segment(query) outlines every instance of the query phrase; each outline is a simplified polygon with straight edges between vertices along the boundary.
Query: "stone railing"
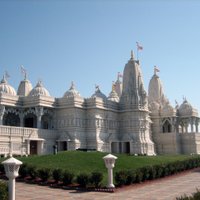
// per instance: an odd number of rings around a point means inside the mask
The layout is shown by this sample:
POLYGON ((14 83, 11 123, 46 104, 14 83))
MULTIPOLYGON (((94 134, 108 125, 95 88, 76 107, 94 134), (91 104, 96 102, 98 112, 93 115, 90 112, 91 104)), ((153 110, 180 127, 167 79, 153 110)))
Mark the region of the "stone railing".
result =
POLYGON ((27 138, 31 136, 32 135, 46 135, 54 137, 55 134, 57 134, 57 131, 55 130, 42 129, 30 128, 19 127, 9 126, 2 126, 1 124, 0 129, 0 136, 4 136, 21 137, 27 137, 27 138))
POLYGON ((15 127, 13 126, 5 126, 1 125, 0 128, 0 139, 1 137, 0 144, 0 155, 6 156, 9 155, 21 155, 21 156, 29 154, 28 146, 26 141, 30 139, 44 139, 44 140, 48 138, 49 139, 56 140, 58 136, 58 132, 55 130, 38 129, 34 128, 15 127))

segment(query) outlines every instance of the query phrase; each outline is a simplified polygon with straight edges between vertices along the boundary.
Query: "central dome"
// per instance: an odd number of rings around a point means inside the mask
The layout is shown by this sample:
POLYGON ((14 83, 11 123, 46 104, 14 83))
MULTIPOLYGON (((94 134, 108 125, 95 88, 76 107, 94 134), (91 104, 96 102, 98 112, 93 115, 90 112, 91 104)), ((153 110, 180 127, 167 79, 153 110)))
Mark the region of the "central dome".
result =
POLYGON ((63 97, 64 98, 79 97, 80 97, 80 93, 75 89, 74 81, 73 83, 72 81, 70 89, 67 91, 65 93, 63 97))
POLYGON ((96 86, 96 90, 95 93, 90 97, 93 98, 102 98, 103 100, 107 100, 107 97, 100 91, 99 86, 96 86))
POLYGON ((47 89, 43 86, 41 81, 40 80, 34 88, 33 88, 29 94, 29 96, 50 96, 50 95, 47 89))

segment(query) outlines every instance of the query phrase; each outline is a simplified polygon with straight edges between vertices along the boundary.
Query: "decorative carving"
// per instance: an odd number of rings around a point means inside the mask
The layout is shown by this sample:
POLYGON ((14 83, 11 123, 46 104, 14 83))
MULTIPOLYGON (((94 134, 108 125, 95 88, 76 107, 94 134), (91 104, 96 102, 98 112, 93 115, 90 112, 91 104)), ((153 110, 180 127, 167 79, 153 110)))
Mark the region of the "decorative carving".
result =
POLYGON ((43 107, 35 107, 35 112, 37 116, 38 117, 42 116, 44 114, 44 110, 43 107))
POLYGON ((0 117, 4 117, 3 116, 5 112, 5 106, 0 106, 0 117))

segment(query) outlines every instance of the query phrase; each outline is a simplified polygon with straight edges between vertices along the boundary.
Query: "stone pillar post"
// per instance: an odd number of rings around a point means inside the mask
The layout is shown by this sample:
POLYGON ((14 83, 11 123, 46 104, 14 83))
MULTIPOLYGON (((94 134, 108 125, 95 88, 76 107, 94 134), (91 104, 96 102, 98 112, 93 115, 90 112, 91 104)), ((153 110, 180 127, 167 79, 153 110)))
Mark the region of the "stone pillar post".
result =
POLYGON ((5 106, 0 106, 0 125, 3 125, 3 118, 5 111, 5 106))
POLYGON ((22 163, 22 162, 12 157, 7 160, 3 161, 2 164, 3 164, 5 169, 6 175, 8 178, 9 179, 8 183, 9 187, 9 200, 15 200, 15 179, 18 175, 18 173, 20 166, 22 163))
POLYGON ((115 160, 118 158, 110 154, 106 155, 108 156, 103 157, 106 167, 108 170, 108 183, 107 187, 110 188, 115 188, 115 185, 113 183, 113 169, 115 165, 115 160))
POLYGON ((41 121, 42 117, 44 110, 43 112, 43 107, 36 107, 35 110, 36 110, 37 120, 37 127, 38 129, 42 128, 41 125, 41 121))

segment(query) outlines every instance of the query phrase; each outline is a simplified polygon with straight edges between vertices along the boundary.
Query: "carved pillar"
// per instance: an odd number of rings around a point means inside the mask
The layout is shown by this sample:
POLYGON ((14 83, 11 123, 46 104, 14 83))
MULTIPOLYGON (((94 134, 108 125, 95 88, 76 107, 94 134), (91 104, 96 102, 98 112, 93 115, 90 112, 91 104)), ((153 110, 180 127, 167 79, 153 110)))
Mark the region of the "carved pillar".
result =
POLYGON ((20 119, 20 127, 24 127, 24 116, 23 111, 20 111, 19 117, 20 119))
POLYGON ((41 122, 42 116, 44 112, 44 111, 43 107, 36 107, 35 110, 36 110, 37 120, 37 128, 40 129, 41 127, 41 122))
POLYGON ((194 128, 193 124, 194 126, 194 121, 192 117, 190 121, 191 123, 190 122, 191 128, 191 132, 194 132, 194 128))
POLYGON ((198 133, 199 132, 198 128, 199 122, 200 121, 196 118, 195 122, 196 132, 198 133))
POLYGON ((0 106, 0 125, 3 125, 3 118, 5 111, 5 106, 0 106))
POLYGON ((27 155, 30 155, 30 140, 29 139, 25 141, 27 141, 27 150, 26 148, 27 152, 27 155))

